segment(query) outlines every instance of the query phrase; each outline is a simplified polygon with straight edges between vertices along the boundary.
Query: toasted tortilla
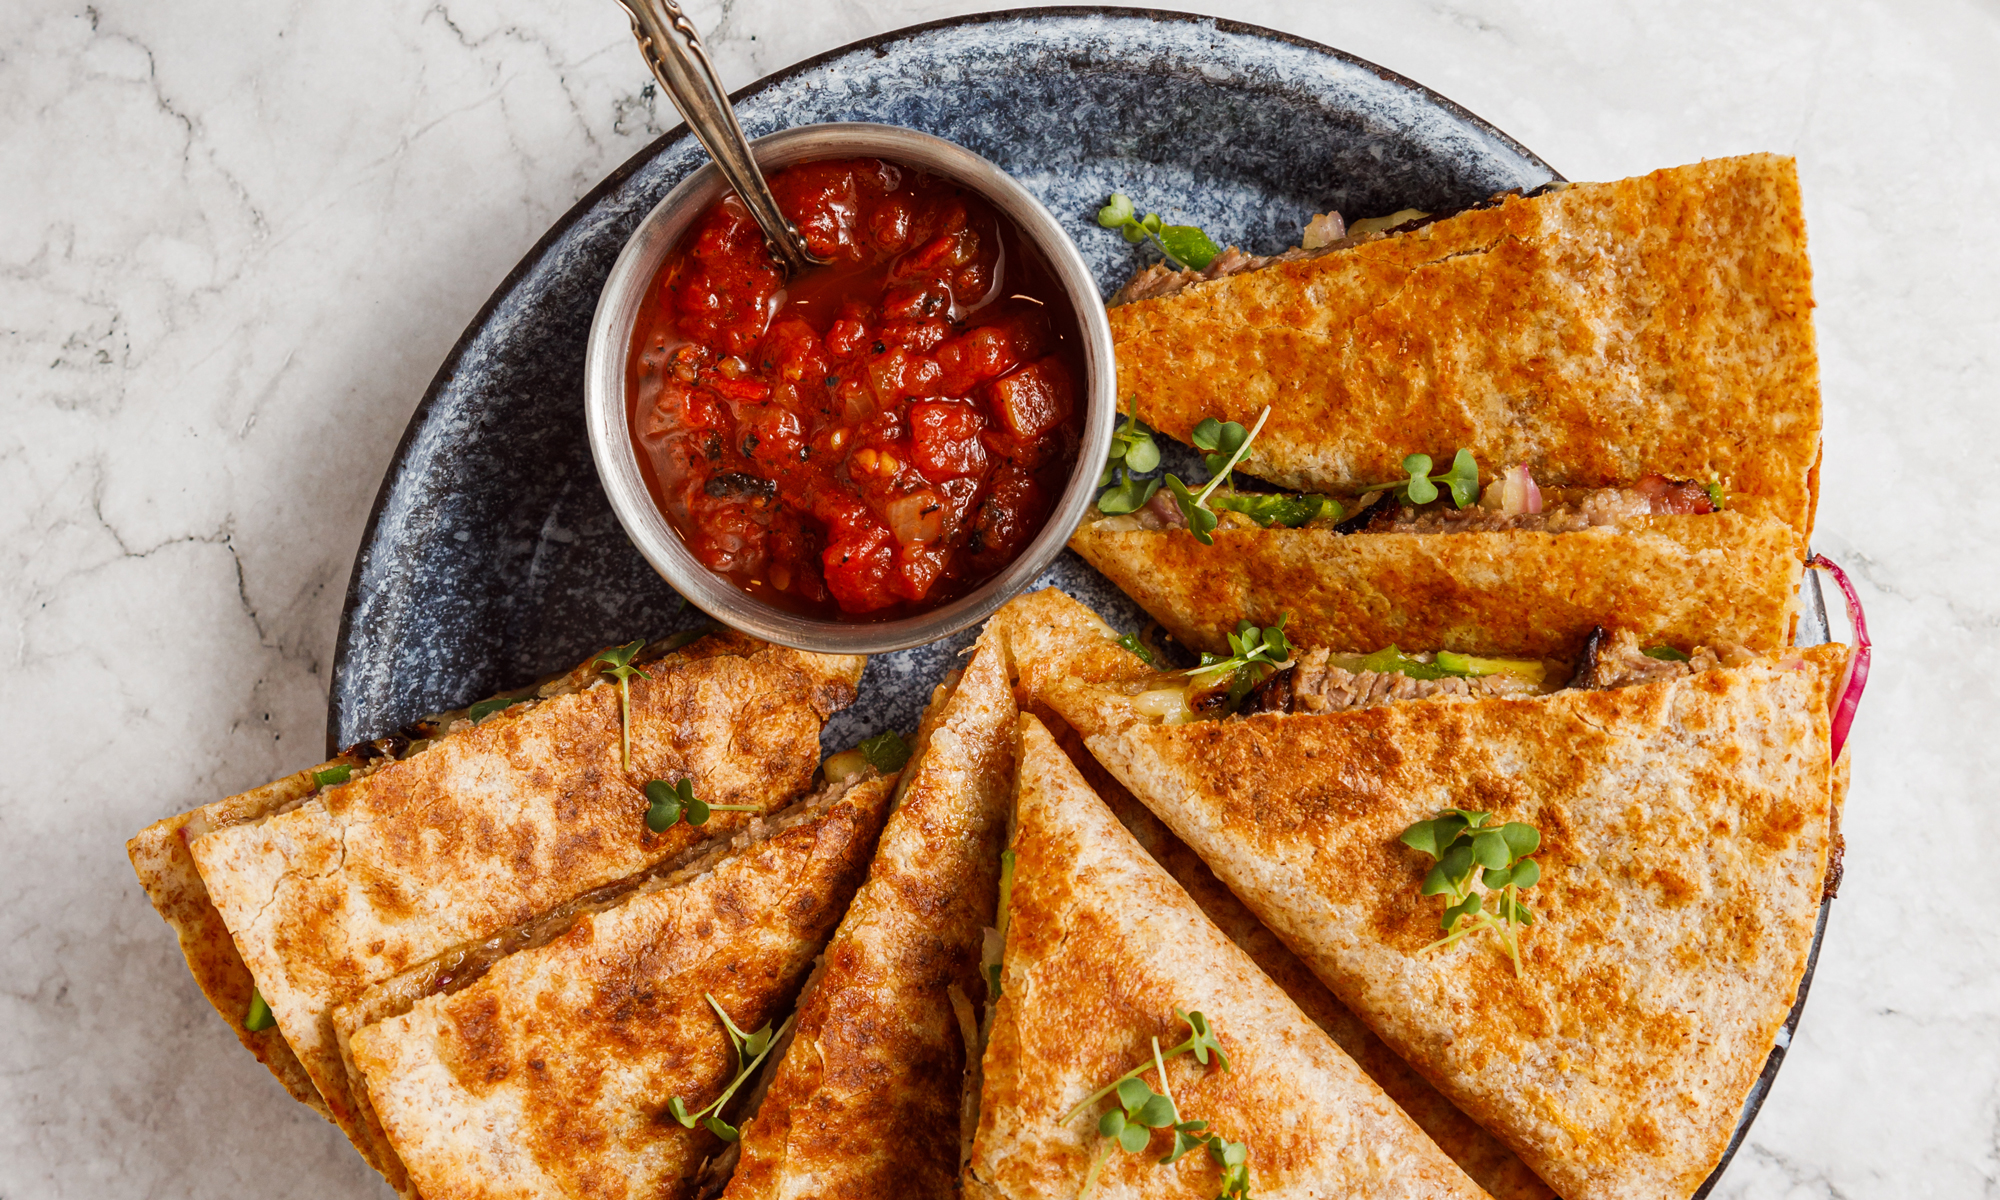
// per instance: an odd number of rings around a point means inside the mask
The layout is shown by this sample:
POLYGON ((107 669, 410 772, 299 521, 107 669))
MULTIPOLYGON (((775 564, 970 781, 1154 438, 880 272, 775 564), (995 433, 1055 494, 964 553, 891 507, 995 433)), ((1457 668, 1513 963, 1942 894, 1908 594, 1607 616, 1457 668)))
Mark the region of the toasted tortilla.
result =
POLYGON ((1522 532, 1341 534, 1325 529, 1220 527, 1206 547, 1184 530, 1122 530, 1106 521, 1085 522, 1069 544, 1186 645, 1219 653, 1240 620, 1266 627, 1289 613, 1286 631, 1296 643, 1367 652, 1388 645, 1531 657, 1573 655, 1596 624, 1619 623, 1648 638, 1683 645, 1737 643, 1765 654, 1783 649, 1792 637, 1801 564, 1789 530, 1775 520, 1740 510, 1697 516, 1653 516, 1643 528, 1554 534, 1522 532))
POLYGON ((631 680, 632 773, 621 769, 619 689, 607 682, 497 713, 439 738, 421 752, 257 820, 222 827, 191 841, 192 855, 219 913, 284 1035, 339 1125, 378 1169, 385 1165, 348 1093, 330 1013, 366 987, 453 948, 484 939, 585 893, 672 859, 713 835, 730 833, 751 814, 721 812, 702 830, 679 824, 658 835, 645 828, 644 780, 692 778, 697 794, 710 803, 753 804, 767 813, 802 795, 816 770, 820 722, 854 697, 863 659, 805 654, 727 633, 712 635, 645 666, 651 677, 631 680))
POLYGON ((1155 812, 1381 1039, 1569 1200, 1685 1200, 1717 1164, 1797 992, 1826 878, 1833 806, 1826 696, 1845 664, 1844 647, 1799 650, 1797 656, 1608 691, 1564 691, 1533 699, 1427 699, 1324 715, 1273 714, 1164 727, 1138 718, 1122 690, 1052 678, 1047 703, 1085 730, 1091 753, 1155 812), (1444 901, 1419 894, 1430 860, 1399 842, 1403 830, 1451 805, 1530 823, 1540 829, 1542 882, 1527 895, 1537 921, 1521 934, 1522 973, 1486 934, 1434 951, 1444 901))
POLYGON ((676 1200, 693 1195, 702 1163, 724 1143, 704 1126, 684 1127, 670 1113, 674 1097, 696 1112, 720 1093, 739 1069, 727 1034, 706 998, 711 996, 741 1029, 777 1028, 863 876, 893 795, 893 779, 873 777, 855 786, 827 789, 815 802, 749 826, 732 844, 684 870, 583 911, 553 939, 500 957, 469 982, 352 1032, 347 1047, 368 1099, 415 1193, 429 1200, 593 1197, 599 1200, 676 1200))
POLYGON ((744 1127, 738 1162, 725 1194, 726 1199, 777 1198, 952 1197, 957 1191, 961 1094, 968 1053, 951 991, 974 1003, 985 996, 980 971, 983 930, 994 923, 1001 853, 1012 803, 1017 713, 999 640, 989 633, 981 639, 962 675, 935 692, 870 872, 827 950, 824 967, 803 1003, 793 1038, 757 1115, 744 1127))
POLYGON ((1716 160, 1504 203, 1303 261, 1279 263, 1110 310, 1121 397, 1135 396, 1140 418, 1184 442, 1204 417, 1252 424, 1266 404, 1274 410, 1241 469, 1289 488, 1312 490, 1400 479, 1403 456, 1423 451, 1442 461, 1464 447, 1488 470, 1525 462, 1543 484, 1610 487, 1653 473, 1721 483, 1736 508, 1771 517, 1789 528, 1800 560, 1812 530, 1821 421, 1810 272, 1795 164, 1788 157, 1762 154, 1716 160))
POLYGON ((1462 1113, 1380 1040, 1216 877, 1201 859, 1091 756, 1080 735, 1050 709, 1036 712, 1086 782, 1146 852, 1186 891, 1206 916, 1276 984, 1474 1181, 1496 1200, 1556 1200, 1555 1193, 1502 1143, 1462 1113))
POLYGON ((1093 1186, 1093 1197, 1182 1196, 1207 1200, 1216 1194, 1219 1170, 1203 1150, 1159 1166, 1171 1137, 1156 1131, 1146 1151, 1128 1155, 1096 1131, 1106 1100, 1065 1121, 1081 1100, 1149 1057, 1153 1038, 1169 1048, 1186 1035, 1175 1008, 1207 1016, 1231 1065, 1179 1057, 1165 1067, 1181 1115, 1247 1147, 1251 1193, 1260 1197, 1479 1197, 1484 1195, 1421 1131, 1198 907, 1144 851, 1089 788, 1039 721, 1023 716, 1014 852, 1016 856, 998 1008, 985 1054, 978 1129, 964 1185, 974 1197, 1061 1197, 1079 1194, 1094 1157, 1107 1153, 1093 1186))

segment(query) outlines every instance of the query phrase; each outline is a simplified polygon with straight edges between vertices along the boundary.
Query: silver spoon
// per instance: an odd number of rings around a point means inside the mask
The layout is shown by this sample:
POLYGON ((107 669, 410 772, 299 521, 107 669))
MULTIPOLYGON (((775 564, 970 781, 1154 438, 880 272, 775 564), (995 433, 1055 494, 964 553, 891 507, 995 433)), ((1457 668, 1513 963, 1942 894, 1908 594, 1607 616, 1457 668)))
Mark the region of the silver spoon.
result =
POLYGON ((675 0, 618 0, 631 19, 634 35, 651 72, 711 157, 726 181, 742 200, 763 233, 770 256, 792 277, 826 261, 812 254, 796 226, 782 212, 757 163, 699 33, 675 0))

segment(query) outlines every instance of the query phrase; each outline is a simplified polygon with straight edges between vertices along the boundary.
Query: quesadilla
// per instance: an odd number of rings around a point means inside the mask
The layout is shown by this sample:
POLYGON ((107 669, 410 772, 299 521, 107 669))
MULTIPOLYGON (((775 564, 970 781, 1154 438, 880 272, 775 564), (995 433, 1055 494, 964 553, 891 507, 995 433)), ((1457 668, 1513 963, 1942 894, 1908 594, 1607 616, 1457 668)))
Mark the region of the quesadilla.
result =
POLYGON ((936 688, 867 879, 841 923, 801 1006, 791 1043, 753 1120, 746 1124, 726 1200, 761 1198, 951 1197, 957 1194, 962 1093, 968 1055, 962 1013, 985 995, 980 970, 984 931, 994 923, 1003 845, 1012 802, 1017 714, 999 639, 983 635, 963 673, 936 688))
POLYGON ((978 1124, 964 1188, 973 1197, 1134 1196, 1385 1197, 1479 1197, 1484 1194, 1213 924, 1094 796, 1039 721, 1024 715, 1000 996, 985 1054, 978 1124), (1147 1098, 1103 1089, 1124 1077, 1136 1079, 1147 1098), (1173 1053, 1193 1033, 1200 1053, 1173 1053))
MULTIPOLYGON (((1569 1200, 1686 1198, 1715 1167, 1798 990, 1827 878, 1837 782, 1828 759, 1828 699, 1843 673, 1844 647, 1815 647, 1778 660, 1696 649, 1677 660, 1638 653, 1630 636, 1601 639, 1568 688, 1477 687, 1390 670, 1365 680, 1326 661, 1315 684, 1300 682, 1304 653, 1290 668, 1291 698, 1269 710, 1209 721, 1151 698, 1189 679, 1161 674, 1118 647, 1108 629, 1076 619, 1051 632, 1040 695, 1083 733, 1091 753, 1167 824, 1378 1036, 1569 1200), (1506 933, 1458 940, 1419 826, 1453 814, 1532 828, 1539 842, 1529 916, 1505 921, 1506 933), (1317 687, 1318 708, 1299 702, 1301 687, 1317 687)), ((1489 915, 1506 911, 1515 893, 1476 893, 1489 915)))
POLYGON ((1185 442, 1204 418, 1251 424, 1268 404, 1272 415, 1240 465, 1245 472, 1288 488, 1319 491, 1399 480, 1405 455, 1470 450, 1481 464, 1524 465, 1546 486, 1607 489, 1654 477, 1718 484, 1732 509, 1785 526, 1801 561, 1812 529, 1821 423, 1810 272, 1795 164, 1790 158, 1760 154, 1708 161, 1616 182, 1567 185, 1465 211, 1331 244, 1322 251, 1219 278, 1146 289, 1152 297, 1111 308, 1120 397, 1135 397, 1138 418, 1185 442))
POLYGON ((619 686, 610 686, 595 659, 518 704, 454 720, 433 739, 386 739, 343 783, 329 777, 313 794, 252 811, 224 801, 186 845, 211 900, 279 1029, 336 1121, 379 1168, 382 1156, 355 1118, 330 1021, 331 1010, 369 985, 451 949, 481 940, 585 893, 671 860, 715 833, 728 833, 747 818, 725 811, 705 830, 678 824, 656 833, 647 827, 646 781, 689 781, 705 802, 771 811, 803 794, 817 768, 819 727, 827 714, 853 699, 863 659, 804 654, 724 632, 675 650, 663 644, 633 660, 648 674, 631 678, 629 692, 630 772, 622 764, 627 725, 619 686))
POLYGON ((1078 734, 1055 714, 1038 706, 1035 715, 1045 724, 1081 776, 1152 859, 1171 875, 1214 925, 1232 941, 1322 1029, 1475 1182, 1496 1200, 1556 1200, 1555 1193, 1503 1144, 1462 1113, 1375 1036, 1215 876, 1202 860, 1092 757, 1078 734))
POLYGON ((736 838, 681 869, 578 905, 557 920, 536 921, 486 952, 432 963, 376 986, 341 1011, 348 1059, 411 1192, 430 1200, 594 1197, 600 1200, 673 1200, 694 1195, 703 1164, 734 1135, 732 1097, 778 1039, 793 1000, 866 870, 893 792, 893 780, 871 774, 828 785, 810 801, 770 818, 754 817, 736 838))
POLYGON ((1239 513, 1223 512, 1211 546, 1141 515, 1100 516, 1082 523, 1069 544, 1186 646, 1222 653, 1228 634, 1243 620, 1264 627, 1289 614, 1289 631, 1301 643, 1322 646, 1429 646, 1483 654, 1547 656, 1571 650, 1609 618, 1659 641, 1680 644, 1734 642, 1767 654, 1791 640, 1802 548, 1783 523, 1744 511, 1644 516, 1560 533, 1510 529, 1344 533, 1335 527, 1261 528, 1239 513))

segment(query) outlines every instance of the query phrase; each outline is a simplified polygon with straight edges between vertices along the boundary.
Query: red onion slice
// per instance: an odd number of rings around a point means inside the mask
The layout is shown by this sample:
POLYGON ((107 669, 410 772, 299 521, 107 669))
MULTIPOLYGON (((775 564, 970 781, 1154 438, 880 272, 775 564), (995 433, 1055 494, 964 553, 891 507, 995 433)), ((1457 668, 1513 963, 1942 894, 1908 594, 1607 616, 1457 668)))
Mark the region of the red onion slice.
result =
POLYGON ((1831 723, 1831 759, 1838 762, 1869 674, 1871 659, 1871 646, 1863 607, 1855 587, 1842 569, 1822 555, 1815 554, 1807 562, 1807 567, 1824 570, 1831 574, 1844 596, 1848 615, 1854 631, 1855 644, 1850 656, 1831 723))
POLYGON ((1544 509, 1540 490, 1533 480, 1526 464, 1520 464, 1506 470, 1503 475, 1501 496, 1503 516, 1513 516, 1527 514, 1539 514, 1544 509))

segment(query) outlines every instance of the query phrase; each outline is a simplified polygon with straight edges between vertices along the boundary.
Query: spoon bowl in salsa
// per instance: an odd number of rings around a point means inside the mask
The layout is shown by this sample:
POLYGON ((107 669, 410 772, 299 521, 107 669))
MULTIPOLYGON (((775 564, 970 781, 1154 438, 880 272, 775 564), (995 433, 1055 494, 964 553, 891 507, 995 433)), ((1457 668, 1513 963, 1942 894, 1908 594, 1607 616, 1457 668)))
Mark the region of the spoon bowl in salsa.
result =
POLYGON ((592 321, 585 398, 593 455, 614 510, 640 552, 682 596, 721 622, 774 642, 824 652, 873 653, 922 644, 980 621, 1047 568, 1088 507, 1116 418, 1111 342, 1096 284, 1070 238, 1030 193, 984 158, 928 135, 881 125, 832 124, 783 131, 752 143, 775 196, 823 265, 787 279, 748 212, 710 164, 677 186, 641 223, 613 268, 592 321))

